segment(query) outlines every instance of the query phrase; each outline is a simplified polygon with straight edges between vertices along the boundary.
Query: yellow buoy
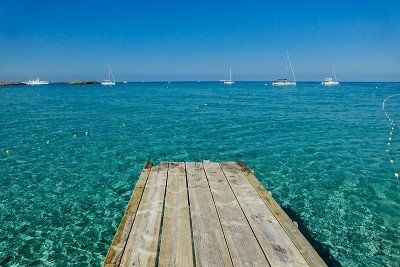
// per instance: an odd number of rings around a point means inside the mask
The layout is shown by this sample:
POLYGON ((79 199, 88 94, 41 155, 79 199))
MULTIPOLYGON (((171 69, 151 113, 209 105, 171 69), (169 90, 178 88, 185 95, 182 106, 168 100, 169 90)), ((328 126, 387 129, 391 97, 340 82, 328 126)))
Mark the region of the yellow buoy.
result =
POLYGON ((47 139, 46 144, 50 144, 50 141, 48 140, 47 139))
POLYGON ((86 130, 85 135, 87 136, 89 134, 86 130))
POLYGON ((6 151, 7 156, 8 155, 12 154, 11 153, 11 152, 8 148, 6 151))

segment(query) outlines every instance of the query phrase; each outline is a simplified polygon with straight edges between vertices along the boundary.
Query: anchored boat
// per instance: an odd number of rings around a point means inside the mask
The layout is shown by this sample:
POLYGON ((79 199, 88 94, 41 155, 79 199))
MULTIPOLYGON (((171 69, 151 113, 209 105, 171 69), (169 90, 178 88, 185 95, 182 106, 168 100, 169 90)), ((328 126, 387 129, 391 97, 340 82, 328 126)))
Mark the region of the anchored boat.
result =
POLYGON ((115 79, 113 73, 109 64, 108 63, 109 73, 109 79, 102 82, 101 84, 107 86, 111 86, 115 85, 115 79))
POLYGON ((333 73, 334 75, 334 79, 330 77, 325 78, 323 82, 322 81, 321 85, 326 86, 332 86, 339 85, 339 81, 338 83, 336 75, 333 65, 332 66, 333 73))
POLYGON ((224 84, 229 85, 231 85, 235 83, 234 78, 232 74, 232 71, 230 67, 230 76, 229 80, 224 80, 224 82, 223 80, 224 84))
POLYGON ((42 81, 38 78, 35 79, 31 80, 30 80, 26 82, 24 82, 25 84, 30 85, 47 85, 50 83, 47 81, 42 81))
POLYGON ((287 50, 286 65, 286 77, 282 78, 279 78, 272 83, 273 86, 296 86, 296 80, 295 75, 293 69, 288 51, 287 50), (293 81, 289 81, 287 77, 288 75, 288 64, 290 67, 293 79, 293 81))

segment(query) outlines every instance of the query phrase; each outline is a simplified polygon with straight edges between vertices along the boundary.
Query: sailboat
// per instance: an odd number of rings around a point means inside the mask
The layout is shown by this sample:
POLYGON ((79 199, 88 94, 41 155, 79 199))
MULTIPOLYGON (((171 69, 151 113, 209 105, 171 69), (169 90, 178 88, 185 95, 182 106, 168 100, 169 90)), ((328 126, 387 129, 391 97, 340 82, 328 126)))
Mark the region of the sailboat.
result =
POLYGON ((296 86, 296 80, 295 75, 293 69, 288 51, 287 50, 286 67, 286 77, 282 78, 279 78, 272 83, 273 86, 296 86), (292 73, 293 81, 289 81, 287 77, 288 75, 288 62, 292 73))
POLYGON ((109 64, 108 63, 109 73, 109 79, 102 82, 101 85, 110 86, 116 85, 115 84, 115 79, 113 73, 109 64), (112 76, 112 81, 111 79, 112 76))
POLYGON ((330 77, 325 78, 323 82, 322 81, 321 85, 326 86, 332 86, 339 85, 339 81, 338 83, 336 75, 333 65, 332 66, 333 73, 334 75, 334 79, 330 77))
POLYGON ((230 69, 230 76, 229 80, 224 80, 223 83, 227 85, 231 85, 235 83, 232 73, 231 67, 230 69))
POLYGON ((26 82, 22 82, 28 85, 47 85, 50 83, 47 81, 43 81, 38 78, 32 80, 30 80, 26 82))

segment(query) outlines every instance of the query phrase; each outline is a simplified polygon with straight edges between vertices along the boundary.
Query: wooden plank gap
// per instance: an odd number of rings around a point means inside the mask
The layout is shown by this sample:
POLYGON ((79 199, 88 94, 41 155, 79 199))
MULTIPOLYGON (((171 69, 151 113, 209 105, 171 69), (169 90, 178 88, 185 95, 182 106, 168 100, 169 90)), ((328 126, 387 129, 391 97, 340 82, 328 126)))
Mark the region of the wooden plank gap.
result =
POLYGON ((188 190, 191 210, 193 239, 194 251, 196 259, 196 265, 201 266, 233 266, 232 260, 220 220, 206 175, 202 162, 187 162, 186 166, 188 185, 188 190))
POLYGON ((185 165, 184 163, 170 162, 168 170, 168 177, 166 189, 165 202, 161 230, 160 234, 161 242, 159 256, 159 266, 188 266, 193 265, 193 261, 192 242, 191 235, 188 198, 186 180, 185 165))
POLYGON ((145 188, 143 194, 132 229, 128 239, 126 247, 120 263, 124 266, 141 265, 147 266, 149 265, 154 266, 156 261, 159 238, 160 227, 167 180, 168 163, 162 162, 153 168, 152 168, 145 188))
POLYGON ((204 164, 209 164, 211 163, 210 160, 204 160, 203 163, 203 170, 206 177, 207 182, 209 190, 210 190, 210 194, 211 194, 214 206, 217 213, 218 218, 223 234, 225 242, 226 243, 229 254, 232 264, 233 266, 233 261, 231 252, 230 251, 226 236, 224 229, 222 226, 221 219, 220 215, 218 211, 214 197, 214 196, 211 189, 210 182, 207 176, 207 173, 204 167, 204 164))
POLYGON ((243 213, 245 217, 256 240, 268 262, 269 265, 271 265, 270 261, 261 244, 253 228, 251 223, 248 218, 236 194, 235 195, 235 191, 232 187, 231 183, 228 178, 228 177, 224 171, 220 163, 219 165, 227 180, 229 186, 233 193, 235 197, 237 202, 238 202, 239 206, 243 213))
POLYGON ((229 249, 233 264, 240 266, 270 266, 267 259, 254 234, 233 192, 230 187, 221 167, 218 163, 208 163, 204 162, 204 167, 208 181, 210 186, 211 192, 214 197, 215 205, 220 217, 221 224, 225 234, 227 244, 229 249))
POLYGON ((185 163, 184 162, 186 181, 186 190, 188 202, 189 209, 189 213, 190 231, 191 238, 192 252, 193 266, 196 267, 196 259, 194 243, 193 230, 192 213, 191 208, 191 204, 189 194, 189 187, 187 169, 187 164, 185 163))
POLYGON ((166 198, 168 183, 169 171, 169 167, 170 163, 168 162, 166 162, 167 166, 167 172, 166 177, 167 175, 165 186, 164 194, 163 198, 163 202, 161 214, 160 228, 158 237, 157 250, 155 261, 155 266, 159 266, 160 252, 161 248, 161 244, 163 228, 164 221, 165 207, 166 198))

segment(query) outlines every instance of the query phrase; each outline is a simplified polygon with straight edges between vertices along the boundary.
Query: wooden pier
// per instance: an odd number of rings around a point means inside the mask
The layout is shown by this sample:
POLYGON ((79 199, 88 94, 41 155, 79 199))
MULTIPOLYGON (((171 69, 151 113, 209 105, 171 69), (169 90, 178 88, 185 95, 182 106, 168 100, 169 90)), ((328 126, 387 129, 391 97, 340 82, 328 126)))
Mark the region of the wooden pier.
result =
POLYGON ((326 266, 324 262, 286 214, 268 192, 263 187, 249 169, 242 163, 229 162, 223 163, 206 162, 163 162, 156 166, 147 162, 140 176, 126 210, 104 262, 104 266, 219 266, 326 266))

